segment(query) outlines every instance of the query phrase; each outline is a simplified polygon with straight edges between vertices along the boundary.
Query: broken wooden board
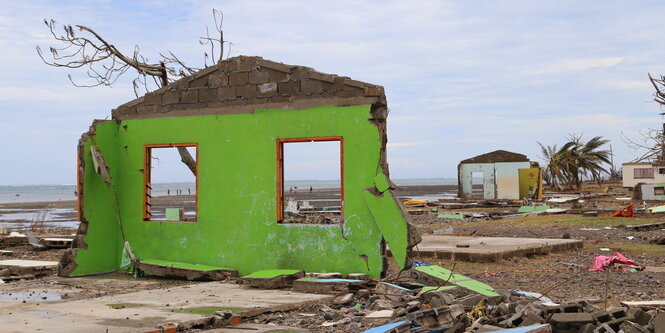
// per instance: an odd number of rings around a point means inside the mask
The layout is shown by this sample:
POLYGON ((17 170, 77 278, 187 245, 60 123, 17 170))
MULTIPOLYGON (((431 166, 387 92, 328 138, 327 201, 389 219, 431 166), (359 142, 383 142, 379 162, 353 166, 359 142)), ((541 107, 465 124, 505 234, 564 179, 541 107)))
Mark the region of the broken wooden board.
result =
POLYGON ((48 248, 70 248, 73 240, 70 238, 41 238, 41 244, 48 248))
POLYGON ((620 303, 622 306, 631 307, 645 308, 649 309, 656 308, 665 308, 665 300, 653 300, 649 301, 621 301, 620 303))
POLYGON ((196 280, 200 281, 209 280, 222 280, 231 277, 237 277, 237 271, 232 269, 220 267, 205 265, 185 263, 168 261, 156 259, 141 259, 138 265, 138 269, 151 275, 170 277, 177 277, 184 278, 188 280, 196 280))
POLYGON ((310 278, 301 278, 293 282, 293 291, 308 293, 329 294, 333 294, 358 290, 366 285, 366 281, 361 280, 334 278, 330 279, 310 278))
POLYGON ((247 283, 249 286, 262 289, 272 289, 288 287, 292 286, 295 280, 302 278, 306 275, 303 270, 265 270, 263 271, 258 271, 245 276, 237 281, 241 283, 247 283))

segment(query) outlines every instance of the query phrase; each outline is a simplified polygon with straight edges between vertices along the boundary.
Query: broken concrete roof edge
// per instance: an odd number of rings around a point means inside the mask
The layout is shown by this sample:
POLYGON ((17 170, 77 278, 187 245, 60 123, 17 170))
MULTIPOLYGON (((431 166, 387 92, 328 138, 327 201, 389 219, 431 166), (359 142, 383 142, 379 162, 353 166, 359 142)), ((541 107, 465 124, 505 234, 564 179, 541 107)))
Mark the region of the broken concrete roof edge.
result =
MULTIPOLYGON (((358 97, 368 97, 375 98, 372 104, 385 104, 385 94, 382 86, 354 80, 348 77, 319 72, 309 67, 285 64, 264 59, 257 56, 239 56, 223 60, 215 65, 203 69, 189 76, 184 77, 145 95, 117 107, 112 113, 114 119, 140 118, 147 117, 184 116, 182 110, 208 109, 226 106, 271 105, 291 103, 295 100, 312 99, 353 99, 367 103, 358 97)), ((191 115, 198 113, 193 111, 191 115)))

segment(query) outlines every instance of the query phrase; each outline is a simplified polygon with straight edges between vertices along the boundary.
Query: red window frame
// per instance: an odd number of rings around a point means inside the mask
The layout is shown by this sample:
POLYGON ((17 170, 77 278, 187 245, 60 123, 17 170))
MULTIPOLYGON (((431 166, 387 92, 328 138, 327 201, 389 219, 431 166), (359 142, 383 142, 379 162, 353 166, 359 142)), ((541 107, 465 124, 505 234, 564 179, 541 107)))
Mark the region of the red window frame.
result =
POLYGON ((198 143, 170 143, 166 144, 144 144, 144 178, 143 191, 144 189, 143 198, 143 220, 147 222, 198 222, 198 205, 199 201, 198 198, 199 190, 198 192, 199 176, 199 158, 198 143), (178 221, 164 220, 151 220, 149 211, 150 199, 151 197, 149 191, 150 190, 149 185, 151 182, 151 149, 154 148, 183 147, 194 147, 196 151, 196 164, 195 197, 195 219, 193 220, 178 221))
POLYGON ((278 138, 276 141, 276 157, 277 171, 276 175, 277 199, 277 212, 276 217, 279 224, 283 224, 284 202, 284 143, 305 142, 339 141, 340 147, 340 199, 340 213, 343 218, 344 214, 344 141, 342 136, 326 136, 324 137, 311 137, 289 138, 278 138))

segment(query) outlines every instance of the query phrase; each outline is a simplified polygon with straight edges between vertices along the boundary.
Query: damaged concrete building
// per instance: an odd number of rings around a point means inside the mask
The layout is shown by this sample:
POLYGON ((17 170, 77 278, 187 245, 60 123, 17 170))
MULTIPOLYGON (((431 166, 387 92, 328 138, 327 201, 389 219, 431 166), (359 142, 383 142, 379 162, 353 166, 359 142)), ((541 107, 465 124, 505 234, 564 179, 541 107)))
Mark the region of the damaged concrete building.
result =
POLYGON ((262 270, 279 269, 300 269, 312 272, 362 273, 378 278, 387 268, 387 246, 399 268, 409 267, 408 251, 421 240, 392 190, 386 158, 386 128, 387 106, 383 87, 316 71, 308 67, 286 65, 256 57, 241 56, 228 59, 114 109, 111 120, 94 122, 89 132, 83 134, 78 147, 79 206, 81 224, 72 248, 61 261, 61 274, 73 276, 121 270, 130 256, 133 261, 161 266, 209 270, 218 269, 241 275, 262 270), (339 147, 341 177, 341 218, 337 223, 321 224, 288 223, 285 217, 283 147, 293 142, 335 142, 339 147), (178 149, 196 179, 195 202, 157 209, 158 201, 152 181, 156 152, 164 148, 178 149))
POLYGON ((525 198, 542 200, 542 174, 537 162, 532 162, 525 155, 503 150, 497 150, 492 152, 480 155, 461 161, 458 165, 458 197, 463 198, 469 198, 474 196, 473 186, 474 179, 482 179, 482 191, 481 198, 486 199, 505 199, 516 200, 525 198))

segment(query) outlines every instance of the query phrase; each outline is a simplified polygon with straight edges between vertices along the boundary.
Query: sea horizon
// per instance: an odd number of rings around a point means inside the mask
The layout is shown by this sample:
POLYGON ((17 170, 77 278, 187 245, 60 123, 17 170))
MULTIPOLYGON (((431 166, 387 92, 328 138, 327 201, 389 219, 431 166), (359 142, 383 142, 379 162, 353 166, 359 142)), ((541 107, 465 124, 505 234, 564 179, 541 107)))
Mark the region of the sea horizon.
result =
MULTIPOLYGON (((42 184, 40 185, 0 185, 0 203, 40 202, 76 200, 76 184, 42 184)), ((195 192, 195 183, 187 182, 174 182, 170 183, 154 183, 153 194, 160 195, 174 194, 178 191, 183 194, 195 192)), ((391 179, 398 186, 452 185, 457 185, 457 178, 406 178, 404 179, 391 179)), ((314 189, 334 188, 339 186, 339 180, 288 180, 284 183, 286 187, 309 188, 310 186, 314 189)))

